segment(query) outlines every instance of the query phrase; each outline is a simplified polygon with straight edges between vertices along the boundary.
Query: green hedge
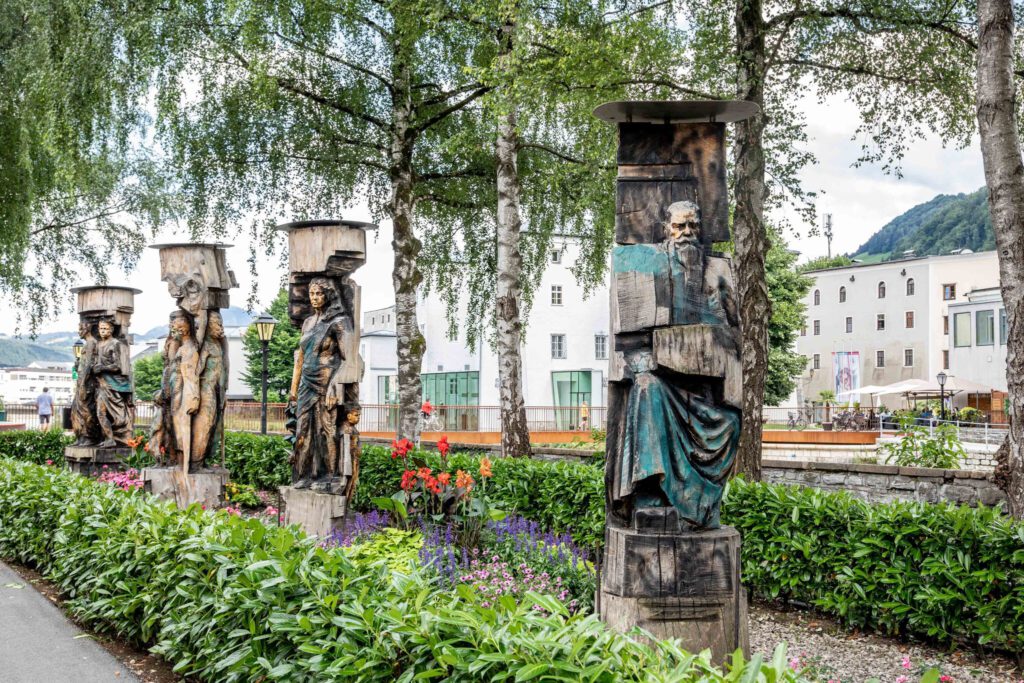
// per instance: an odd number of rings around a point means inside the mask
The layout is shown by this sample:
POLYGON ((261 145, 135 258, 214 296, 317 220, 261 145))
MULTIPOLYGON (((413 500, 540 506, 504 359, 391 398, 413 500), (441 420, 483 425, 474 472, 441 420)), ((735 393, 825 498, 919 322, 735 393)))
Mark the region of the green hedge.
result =
POLYGON ((595 617, 568 617, 554 598, 533 595, 519 604, 509 600, 493 608, 482 607, 469 587, 440 592, 422 575, 391 574, 383 564, 356 565, 340 552, 322 549, 296 529, 269 527, 257 520, 203 512, 196 506, 184 511, 145 495, 128 493, 52 468, 0 458, 0 554, 34 565, 70 595, 67 607, 86 623, 151 646, 183 675, 214 681, 284 680, 410 681, 415 678, 475 681, 552 680, 794 681, 781 647, 770 664, 740 664, 726 676, 668 643, 649 648, 606 629, 595 617))
MULTIPOLYGON (((855 627, 890 633, 911 634, 944 642, 960 641, 1024 653, 1024 527, 992 509, 918 503, 869 504, 842 493, 733 481, 723 507, 722 519, 743 533, 743 580, 758 595, 805 601, 855 627)), ((579 542, 591 546, 601 545, 604 517, 603 471, 595 465, 495 458, 488 492, 496 506, 513 511, 556 531, 571 530, 579 542)), ((287 482, 287 444, 279 437, 230 435, 229 465, 236 479, 262 486, 287 482)), ((355 507, 365 509, 372 497, 389 495, 396 490, 403 463, 390 457, 390 448, 368 445, 364 449, 355 507)), ((0 435, 0 452, 37 462, 54 457, 41 448, 15 438, 18 448, 11 453, 7 433, 0 435)), ((452 453, 451 466, 477 472, 477 457, 452 453)), ((439 464, 437 453, 422 455, 433 468, 439 464)))
POLYGON ((24 461, 45 464, 48 459, 54 462, 63 462, 64 448, 74 440, 59 430, 13 430, 0 432, 0 455, 24 461))

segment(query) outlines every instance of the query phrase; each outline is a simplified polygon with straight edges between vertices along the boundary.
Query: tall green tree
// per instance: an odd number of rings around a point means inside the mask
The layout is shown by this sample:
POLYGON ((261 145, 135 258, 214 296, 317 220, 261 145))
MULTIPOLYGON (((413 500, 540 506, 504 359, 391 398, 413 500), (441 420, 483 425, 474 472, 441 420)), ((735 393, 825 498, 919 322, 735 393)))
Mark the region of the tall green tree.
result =
POLYGON ((771 306, 771 318, 768 325, 769 345, 764 401, 768 405, 777 406, 788 398, 796 387, 796 379, 806 367, 807 358, 795 352, 797 338, 806 321, 804 298, 812 286, 813 280, 803 274, 796 268, 797 254, 789 249, 784 239, 777 229, 769 229, 770 247, 766 256, 766 276, 771 306))
POLYGON ((161 386, 164 363, 163 354, 158 352, 138 359, 133 363, 133 375, 135 394, 135 399, 143 401, 152 401, 155 394, 161 386))
POLYGON ((690 85, 758 104, 762 113, 735 125, 733 140, 734 239, 742 333, 744 385, 743 403, 744 425, 738 453, 738 469, 752 479, 760 478, 760 421, 768 370, 771 305, 765 272, 769 242, 764 213, 787 202, 803 209, 808 218, 812 215, 814 194, 802 186, 798 172, 814 159, 803 149, 806 125, 797 107, 799 97, 843 95, 857 106, 861 119, 857 132, 865 142, 859 162, 872 162, 896 174, 907 144, 925 132, 935 132, 946 140, 967 143, 971 133, 970 104, 972 51, 964 34, 970 18, 969 3, 956 0, 922 4, 912 0, 802 1, 790 0, 766 5, 762 0, 715 0, 682 4, 683 22, 692 31, 691 49, 701 64, 690 72, 690 85))
POLYGON ((1017 96, 1021 52, 1015 40, 1015 23, 1014 8, 1009 0, 978 0, 977 115, 989 205, 999 258, 1001 294, 1005 307, 1008 325, 1006 370, 1007 374, 1009 427, 1007 439, 1000 449, 997 475, 1007 494, 1011 514, 1018 518, 1024 517, 1024 159, 1021 148, 1020 107, 1017 96))
POLYGON ((490 60, 495 41, 449 2, 433 0, 292 0, 288 2, 184 0, 172 3, 150 0, 131 5, 126 49, 143 54, 157 89, 159 140, 189 201, 186 217, 194 228, 226 229, 244 218, 266 227, 285 218, 336 216, 356 202, 365 202, 375 218, 392 221, 400 413, 398 436, 415 437, 421 389, 419 376, 424 343, 416 317, 416 295, 432 263, 421 258, 421 237, 435 229, 444 232, 473 231, 482 221, 476 199, 493 196, 493 160, 469 110, 486 91, 467 67, 490 60))
POLYGON ((581 249, 573 270, 585 288, 603 281, 614 229, 615 128, 593 118, 593 108, 606 100, 678 97, 684 93, 673 81, 678 66, 677 31, 671 28, 670 14, 658 3, 618 2, 505 0, 476 4, 476 14, 495 34, 498 48, 492 63, 478 73, 490 90, 482 99, 485 117, 495 136, 497 207, 495 215, 496 249, 493 272, 480 268, 471 275, 470 319, 492 321, 499 366, 499 391, 502 413, 503 452, 512 456, 530 453, 522 386, 520 348, 533 290, 547 264, 554 234, 574 236, 581 249))
MULTIPOLYGON (((302 333, 291 323, 288 312, 288 291, 282 289, 266 311, 278 321, 268 346, 268 402, 287 402, 293 373, 295 353, 302 333)), ((262 345, 255 325, 250 325, 243 336, 245 363, 242 379, 251 390, 254 398, 260 400, 262 393, 262 345)))
POLYGON ((110 267, 133 268, 148 237, 157 226, 176 212, 173 192, 133 135, 144 121, 136 103, 147 87, 137 79, 135 54, 123 49, 117 26, 122 12, 115 4, 90 0, 6 0, 0 7, 0 127, 0 294, 17 303, 31 330, 70 302, 69 286, 84 279, 105 282, 110 267))

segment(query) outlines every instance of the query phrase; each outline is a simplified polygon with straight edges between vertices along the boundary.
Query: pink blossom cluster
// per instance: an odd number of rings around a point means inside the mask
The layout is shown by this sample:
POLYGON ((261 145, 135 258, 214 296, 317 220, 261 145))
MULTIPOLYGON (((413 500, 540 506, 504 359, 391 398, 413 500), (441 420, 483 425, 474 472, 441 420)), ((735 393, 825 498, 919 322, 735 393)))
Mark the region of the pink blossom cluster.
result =
POLYGON ((139 472, 134 467, 122 472, 110 470, 107 465, 103 465, 103 470, 97 480, 101 482, 110 484, 126 491, 142 490, 144 482, 139 476, 139 472))
POLYGON ((241 510, 240 506, 233 506, 229 505, 221 508, 222 511, 227 513, 228 515, 241 517, 241 510))
POLYGON ((264 520, 278 524, 283 524, 284 520, 284 515, 275 506, 267 504, 265 509, 257 514, 257 516, 264 520))
MULTIPOLYGON (((472 585, 483 599, 480 604, 484 607, 490 607, 496 599, 503 595, 519 597, 529 591, 553 595, 564 601, 570 593, 563 585, 561 577, 552 577, 546 572, 536 573, 534 569, 524 562, 514 568, 510 567, 510 562, 502 561, 498 555, 493 555, 490 560, 485 562, 477 559, 471 559, 468 570, 459 577, 462 582, 472 585)), ((574 610, 576 600, 572 600, 567 606, 570 611, 574 610)), ((538 604, 533 609, 544 611, 538 604)))

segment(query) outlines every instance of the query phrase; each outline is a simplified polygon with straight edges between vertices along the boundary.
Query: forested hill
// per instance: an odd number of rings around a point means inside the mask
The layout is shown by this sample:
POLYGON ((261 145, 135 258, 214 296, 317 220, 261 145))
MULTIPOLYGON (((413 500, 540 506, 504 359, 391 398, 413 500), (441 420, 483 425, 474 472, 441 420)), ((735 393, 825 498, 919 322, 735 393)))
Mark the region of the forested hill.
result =
POLYGON ((860 259, 872 256, 879 260, 890 256, 897 257, 907 250, 914 250, 917 255, 947 254, 953 250, 964 248, 974 251, 990 250, 995 248, 994 235, 988 210, 986 189, 982 188, 972 194, 940 195, 925 203, 916 206, 889 222, 860 247, 854 257, 860 259))

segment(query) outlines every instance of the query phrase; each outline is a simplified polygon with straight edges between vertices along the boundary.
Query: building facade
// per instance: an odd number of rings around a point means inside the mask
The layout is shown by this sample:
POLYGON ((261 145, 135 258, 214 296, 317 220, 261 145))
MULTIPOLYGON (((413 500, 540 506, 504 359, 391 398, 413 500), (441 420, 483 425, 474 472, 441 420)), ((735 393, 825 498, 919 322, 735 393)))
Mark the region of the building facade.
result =
POLYGON ((841 402, 860 400, 851 390, 870 385, 886 385, 909 379, 933 379, 940 370, 950 371, 951 308, 968 301, 971 292, 999 286, 997 255, 994 251, 908 258, 874 264, 861 264, 808 272, 815 282, 806 298, 806 325, 798 339, 797 350, 809 360, 799 383, 796 400, 817 400, 821 391, 834 391, 841 402))
POLYGON ((951 322, 948 342, 950 359, 949 374, 981 384, 1000 392, 1007 392, 1006 368, 1007 348, 1007 319, 999 288, 993 287, 970 292, 965 300, 949 305, 949 314, 951 322))
POLYGON ((55 363, 35 362, 26 367, 14 368, 0 368, 0 397, 6 405, 32 404, 43 389, 47 388, 57 404, 70 404, 73 396, 74 381, 70 367, 71 363, 55 363))
MULTIPOLYGON (((527 406, 577 407, 584 402, 593 407, 605 406, 609 350, 609 308, 607 283, 586 293, 570 270, 578 255, 578 248, 572 241, 556 239, 529 312, 522 350, 524 395, 527 406)), ((423 393, 434 405, 499 406, 498 361, 496 353, 483 338, 472 348, 467 347, 466 334, 460 329, 455 339, 450 339, 445 304, 440 297, 432 294, 420 298, 417 308, 419 324, 426 343, 422 366, 423 393)), ((360 391, 363 404, 397 402, 397 366, 394 307, 364 312, 360 344, 366 369, 360 391)), ((458 320, 465 320, 465 308, 459 312, 458 320)))

